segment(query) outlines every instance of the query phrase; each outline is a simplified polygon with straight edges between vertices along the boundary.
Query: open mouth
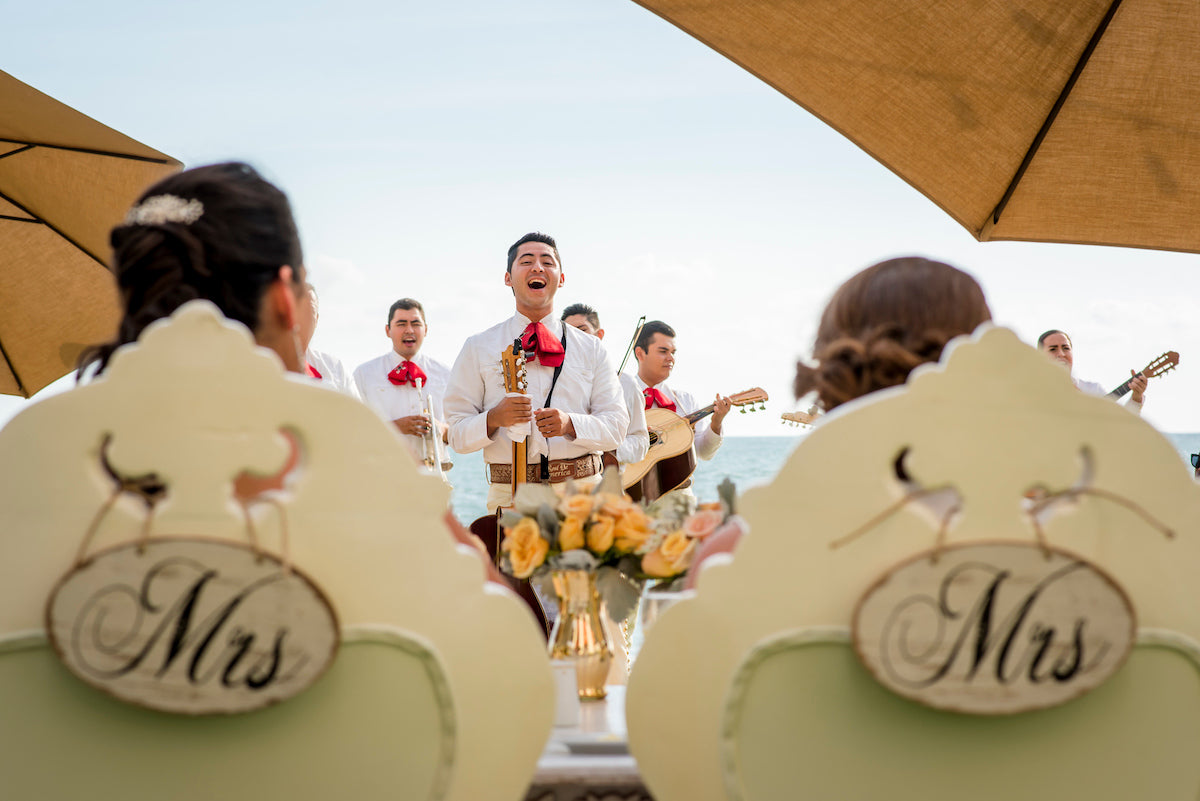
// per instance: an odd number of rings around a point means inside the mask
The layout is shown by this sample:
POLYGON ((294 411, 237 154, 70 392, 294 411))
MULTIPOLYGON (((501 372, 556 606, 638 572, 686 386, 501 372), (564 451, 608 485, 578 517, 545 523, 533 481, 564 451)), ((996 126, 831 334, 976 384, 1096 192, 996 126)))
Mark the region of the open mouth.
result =
POLYGON ((542 278, 531 278, 527 284, 529 288, 536 290, 544 289, 547 284, 546 280, 542 278))

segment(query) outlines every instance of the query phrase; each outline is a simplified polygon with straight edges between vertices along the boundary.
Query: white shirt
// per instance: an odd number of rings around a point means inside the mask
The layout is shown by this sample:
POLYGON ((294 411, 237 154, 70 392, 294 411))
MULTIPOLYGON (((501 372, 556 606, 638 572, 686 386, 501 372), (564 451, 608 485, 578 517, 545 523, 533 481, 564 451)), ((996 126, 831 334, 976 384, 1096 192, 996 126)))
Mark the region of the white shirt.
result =
MULTIPOLYGON (((1098 396, 1106 396, 1110 393, 1103 386, 1097 383, 1077 379, 1072 376, 1071 380, 1077 388, 1091 395, 1098 396)), ((1132 396, 1125 405, 1127 409, 1136 414, 1140 415, 1144 404, 1133 401, 1132 396)))
MULTIPOLYGON (((696 456, 704 460, 712 460, 723 441, 723 436, 711 430, 710 417, 706 416, 694 426, 696 456)), ((691 394, 681 390, 673 390, 663 381, 654 387, 668 399, 676 404, 676 413, 681 416, 685 416, 702 408, 691 394)), ((622 381, 630 383, 642 398, 643 408, 645 403, 642 393, 649 386, 636 375, 622 374, 622 381)))
MULTIPOLYGON (((616 374, 599 339, 549 316, 541 321, 566 346, 564 366, 554 387, 550 406, 568 413, 576 436, 543 438, 533 426, 528 441, 528 461, 535 464, 544 453, 550 460, 570 459, 589 454, 617 449, 630 424, 616 374)), ((452 368, 444 402, 450 445, 458 454, 482 450, 486 463, 511 464, 512 440, 507 428, 500 428, 489 438, 486 416, 506 395, 500 356, 523 333, 530 320, 519 313, 504 322, 467 339, 452 368)), ((534 411, 542 408, 553 379, 554 369, 532 359, 527 365, 528 390, 534 411)), ((489 493, 489 507, 495 501, 489 493)))
MULTIPOLYGON (((388 423, 403 417, 421 414, 425 406, 420 395, 427 392, 433 407, 432 412, 439 421, 444 421, 443 402, 450 372, 445 365, 418 352, 412 361, 426 373, 427 379, 426 385, 420 393, 411 384, 395 385, 388 378, 388 374, 405 360, 392 349, 381 356, 359 365, 354 371, 353 378, 363 401, 377 412, 388 423)), ((422 438, 414 435, 401 435, 415 460, 420 464, 424 454, 422 438)))
POLYGON ((642 461, 648 453, 649 439, 645 414, 645 400, 640 390, 627 374, 621 374, 619 378, 625 404, 630 417, 630 422, 625 436, 616 452, 616 458, 621 465, 632 464, 642 461))
POLYGON ((305 354, 305 359, 320 375, 320 379, 341 392, 357 399, 361 400, 360 394, 352 381, 340 359, 310 347, 305 354))

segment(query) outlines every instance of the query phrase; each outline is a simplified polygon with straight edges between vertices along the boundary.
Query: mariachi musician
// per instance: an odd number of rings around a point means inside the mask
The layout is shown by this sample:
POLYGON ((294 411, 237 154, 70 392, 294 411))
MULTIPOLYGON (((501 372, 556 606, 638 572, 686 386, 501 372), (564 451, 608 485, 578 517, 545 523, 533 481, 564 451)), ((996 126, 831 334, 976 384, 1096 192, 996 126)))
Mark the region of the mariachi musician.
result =
MULTIPOLYGON (((676 348, 674 328, 658 320, 645 323, 637 337, 634 352, 638 365, 637 375, 621 374, 621 382, 643 394, 646 411, 660 407, 681 416, 694 413, 701 407, 690 393, 669 387, 666 382, 674 368, 676 348)), ((722 433, 724 419, 732 407, 731 399, 717 394, 713 402, 711 418, 698 421, 694 428, 694 447, 696 455, 705 460, 713 459, 723 440, 722 433)))
POLYGON ((444 479, 443 470, 449 467, 436 443, 444 437, 444 424, 440 423, 441 404, 449 373, 443 364, 421 352, 428 328, 423 305, 412 298, 402 298, 391 304, 384 332, 393 345, 387 353, 360 365, 354 370, 353 378, 362 400, 398 430, 418 466, 426 465, 430 471, 444 479), (437 456, 435 464, 427 464, 431 443, 437 456))
MULTIPOLYGON (((517 481, 560 483, 570 479, 587 483, 599 480, 602 470, 601 452, 615 450, 627 430, 628 419, 619 384, 600 340, 563 323, 554 315, 554 297, 565 278, 554 238, 535 232, 520 238, 509 250, 504 284, 513 290, 516 314, 503 322, 467 339, 452 368, 444 403, 450 445, 458 454, 483 450, 490 484, 487 502, 489 510, 510 506, 515 468, 517 481), (525 355, 525 395, 507 391, 501 361, 502 353, 512 348, 517 339, 525 355), (523 463, 513 464, 513 453, 524 451, 523 463)), ((478 519, 471 529, 491 548, 495 547, 495 517, 478 519)))

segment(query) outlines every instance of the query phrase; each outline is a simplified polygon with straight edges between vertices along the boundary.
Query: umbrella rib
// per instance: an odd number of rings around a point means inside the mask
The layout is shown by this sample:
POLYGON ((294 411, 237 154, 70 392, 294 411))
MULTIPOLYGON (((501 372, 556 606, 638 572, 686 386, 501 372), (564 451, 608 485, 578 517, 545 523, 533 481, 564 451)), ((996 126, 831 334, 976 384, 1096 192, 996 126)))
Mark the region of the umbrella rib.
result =
POLYGON ((14 218, 24 222, 34 222, 44 225, 80 251, 90 257, 107 270, 110 269, 106 263, 69 235, 30 210, 0 190, 0 200, 6 201, 31 217, 31 220, 22 220, 14 218))
POLYGON ((34 147, 39 147, 102 156, 160 164, 170 164, 174 161, 169 158, 158 158, 94 149, 58 145, 42 142, 27 142, 19 140, 0 138, 0 142, 6 142, 14 144, 23 144, 25 147, 4 155, 13 155, 34 147))
POLYGON ((992 225, 997 224, 1003 212, 1065 103, 1121 4, 1122 0, 1113 0, 1107 12, 1099 24, 1081 55, 1043 124, 1033 140, 1024 158, 991 216, 992 225))
MULTIPOLYGON (((0 159, 6 158, 18 154, 22 153, 35 147, 29 143, 24 146, 3 154, 0 154, 0 159)), ((10 140, 0 140, 1 141, 12 141, 10 140)), ((13 143, 20 144, 15 142, 13 143)))
POLYGON ((17 370, 15 365, 9 357, 6 350, 0 341, 0 356, 2 356, 17 385, 17 387, 24 398, 29 398, 30 396, 23 383, 17 370))

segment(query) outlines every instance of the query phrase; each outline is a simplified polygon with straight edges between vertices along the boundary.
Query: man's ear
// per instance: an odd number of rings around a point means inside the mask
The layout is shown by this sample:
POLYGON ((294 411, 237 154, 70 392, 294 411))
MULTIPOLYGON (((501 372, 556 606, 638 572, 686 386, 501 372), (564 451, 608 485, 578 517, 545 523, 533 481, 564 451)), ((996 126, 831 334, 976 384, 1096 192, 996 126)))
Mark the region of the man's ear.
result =
POLYGON ((560 272, 560 278, 558 284, 559 287, 563 286, 565 282, 565 272, 560 272))
POLYGON ((504 279, 504 284, 507 286, 512 287, 512 280, 511 271, 506 271, 504 279))
POLYGON ((640 362, 646 355, 646 351, 640 347, 635 346, 634 351, 635 358, 640 362))
POLYGON ((602 340, 604 337, 605 332, 604 329, 598 329, 596 333, 597 337, 602 340))

